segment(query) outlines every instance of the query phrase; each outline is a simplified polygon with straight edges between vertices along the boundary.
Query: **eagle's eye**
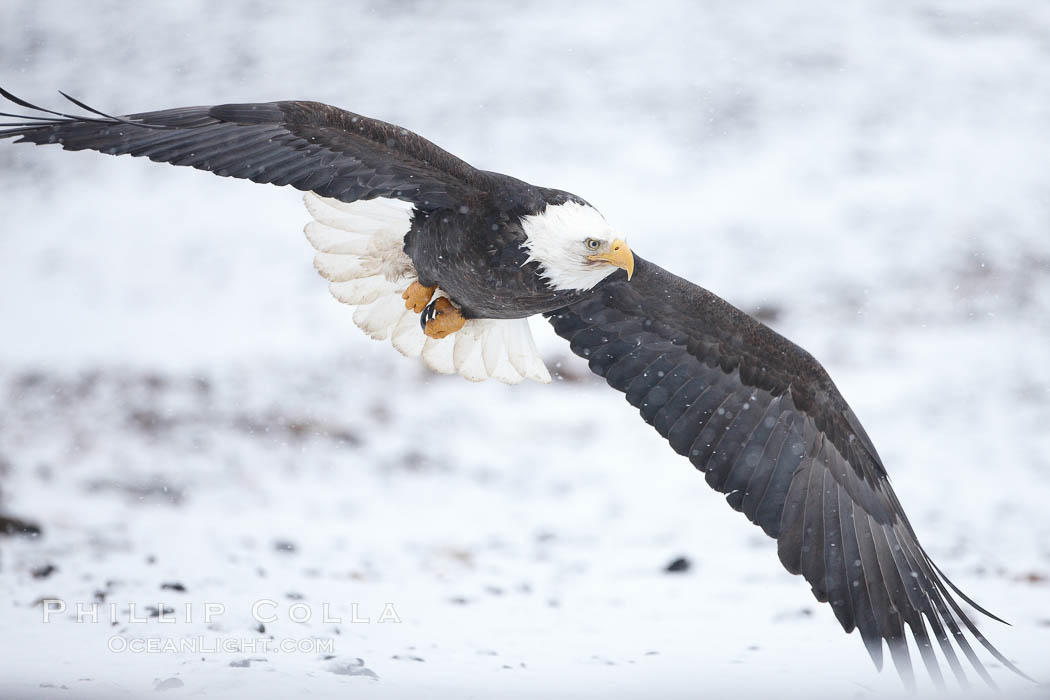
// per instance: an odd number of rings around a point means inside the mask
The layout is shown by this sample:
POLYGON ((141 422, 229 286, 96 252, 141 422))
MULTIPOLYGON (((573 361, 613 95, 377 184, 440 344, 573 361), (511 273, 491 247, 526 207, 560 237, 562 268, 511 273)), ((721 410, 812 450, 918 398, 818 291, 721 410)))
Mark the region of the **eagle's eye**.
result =
POLYGON ((600 247, 601 243, 599 240, 592 238, 588 238, 585 240, 585 244, 589 250, 596 250, 600 247))

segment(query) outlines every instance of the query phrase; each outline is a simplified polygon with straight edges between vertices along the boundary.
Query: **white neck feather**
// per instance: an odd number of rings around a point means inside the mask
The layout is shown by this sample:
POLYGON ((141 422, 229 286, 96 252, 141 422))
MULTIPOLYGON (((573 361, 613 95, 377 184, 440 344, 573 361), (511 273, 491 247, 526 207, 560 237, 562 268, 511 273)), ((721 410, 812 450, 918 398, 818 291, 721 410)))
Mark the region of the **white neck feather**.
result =
POLYGON ((588 237, 607 242, 616 237, 616 233, 597 210, 588 205, 570 201, 562 204, 549 205, 539 214, 522 217, 521 221, 526 237, 525 247, 529 252, 528 262, 537 261, 540 267, 540 274, 552 289, 585 291, 592 288, 615 271, 615 267, 603 264, 594 264, 587 260, 584 242, 588 237))

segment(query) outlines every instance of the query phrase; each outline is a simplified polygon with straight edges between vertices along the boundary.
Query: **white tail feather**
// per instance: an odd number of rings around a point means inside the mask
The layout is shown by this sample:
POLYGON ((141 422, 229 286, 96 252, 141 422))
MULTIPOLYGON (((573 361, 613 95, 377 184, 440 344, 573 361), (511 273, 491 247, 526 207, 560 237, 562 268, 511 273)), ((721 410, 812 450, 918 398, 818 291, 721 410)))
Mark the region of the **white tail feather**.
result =
POLYGON ((406 310, 406 314, 400 320, 392 332, 391 341, 394 347, 405 356, 412 357, 419 357, 422 352, 426 338, 421 329, 417 315, 406 310))
POLYGON ((385 278, 378 276, 355 279, 342 282, 334 282, 329 285, 330 293, 342 303, 353 305, 369 304, 384 295, 400 294, 395 283, 388 282, 385 278))
POLYGON ((404 315, 408 312, 400 295, 388 295, 379 298, 370 304, 357 307, 353 316, 354 323, 371 337, 377 340, 385 340, 404 315))
POLYGON ((322 276, 331 282, 343 282, 373 276, 380 272, 378 261, 367 257, 351 255, 343 255, 327 253, 318 253, 314 259, 315 267, 322 276))
MULTIPOLYGON (((410 227, 413 208, 406 203, 382 198, 347 203, 307 193, 304 200, 313 220, 304 229, 309 242, 318 251, 314 266, 329 283, 331 294, 341 302, 354 306, 353 322, 369 336, 378 340, 390 339, 393 346, 405 356, 419 357, 434 371, 447 374, 457 373, 474 382, 493 378, 511 385, 528 378, 548 384, 551 380, 533 341, 527 320, 469 319, 461 330, 441 340, 425 337, 417 314, 406 308, 401 294, 417 279, 414 267, 403 249, 403 239, 410 227)), ((435 296, 446 296, 439 289, 435 296)))
POLYGON ((453 358, 454 344, 454 339, 450 337, 436 339, 427 337, 422 350, 422 359, 429 368, 439 373, 452 374, 456 372, 453 358))
POLYGON ((482 355, 486 371, 490 377, 497 379, 506 383, 517 383, 523 379, 522 375, 516 371, 510 363, 507 353, 507 346, 504 333, 491 333, 489 338, 482 345, 482 355))
POLYGON ((486 334, 484 329, 463 327, 455 336, 453 359, 457 372, 469 380, 474 381, 482 381, 490 378, 483 360, 483 341, 486 334), (480 330, 481 335, 474 335, 480 330))
POLYGON ((308 223, 304 230, 311 245, 320 252, 325 253, 361 255, 367 255, 370 238, 364 235, 349 234, 342 230, 314 221, 308 223))
POLYGON ((533 379, 542 383, 551 383, 551 377, 540 357, 529 329, 527 319, 522 319, 519 323, 507 324, 505 329, 509 360, 516 370, 525 377, 533 379))

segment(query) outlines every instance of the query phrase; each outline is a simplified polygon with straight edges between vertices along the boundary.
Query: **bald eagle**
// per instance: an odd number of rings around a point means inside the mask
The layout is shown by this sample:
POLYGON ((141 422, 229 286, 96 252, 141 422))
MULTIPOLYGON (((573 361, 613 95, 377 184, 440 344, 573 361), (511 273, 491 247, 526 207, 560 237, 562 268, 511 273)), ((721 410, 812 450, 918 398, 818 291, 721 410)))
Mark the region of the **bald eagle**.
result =
POLYGON ((804 575, 818 601, 828 602, 845 631, 858 630, 876 666, 881 670, 884 642, 905 684, 914 684, 906 632, 908 628, 929 675, 939 687, 944 683, 934 643, 961 684, 968 678, 957 649, 986 683, 994 683, 965 635, 966 631, 1006 668, 1025 675, 984 637, 956 599, 997 620, 963 594, 930 560, 899 503, 875 446, 823 367, 807 352, 717 296, 634 254, 621 234, 588 202, 573 194, 475 168, 409 130, 320 103, 298 101, 187 107, 115 117, 65 97, 89 114, 78 116, 42 109, 1 90, 2 96, 33 113, 0 125, 0 138, 134 156, 302 190, 313 221, 304 230, 317 252, 315 265, 339 300, 356 307, 352 320, 373 338, 390 340, 404 355, 420 356, 432 369, 476 379, 551 381, 530 335, 527 318, 542 314, 580 357, 626 399, 736 509, 778 542, 779 559, 790 573, 804 575))

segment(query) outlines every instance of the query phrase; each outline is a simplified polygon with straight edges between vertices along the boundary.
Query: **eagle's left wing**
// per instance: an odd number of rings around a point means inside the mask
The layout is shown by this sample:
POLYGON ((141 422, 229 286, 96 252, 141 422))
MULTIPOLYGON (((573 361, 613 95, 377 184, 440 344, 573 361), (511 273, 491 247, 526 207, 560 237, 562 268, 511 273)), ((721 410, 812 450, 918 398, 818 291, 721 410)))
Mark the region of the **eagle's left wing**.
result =
POLYGON ((459 209, 486 195, 491 176, 478 170, 415 133, 398 126, 316 102, 291 101, 187 107, 112 117, 68 97, 91 114, 79 117, 41 108, 0 89, 0 95, 35 114, 27 115, 0 113, 14 121, 0 122, 0 137, 38 144, 57 144, 68 150, 93 150, 112 155, 128 154, 256 182, 290 186, 348 203, 380 197, 404 200, 425 211, 441 208, 459 209))
POLYGON ((592 370, 621 392, 678 453, 686 457, 733 506, 778 541, 779 558, 790 572, 804 575, 818 600, 829 603, 846 632, 857 628, 877 666, 881 668, 884 639, 905 683, 914 682, 904 626, 909 626, 932 680, 944 684, 931 642, 931 633, 961 684, 966 677, 954 647, 960 648, 978 674, 991 685, 991 679, 964 634, 966 628, 1000 663, 1022 673, 988 642, 962 610, 952 591, 982 612, 937 569, 919 543, 890 484, 880 458, 858 420, 820 364, 805 351, 711 293, 637 257, 631 281, 620 271, 598 286, 589 297, 547 316, 558 334, 571 342, 571 351, 587 359, 592 370))

